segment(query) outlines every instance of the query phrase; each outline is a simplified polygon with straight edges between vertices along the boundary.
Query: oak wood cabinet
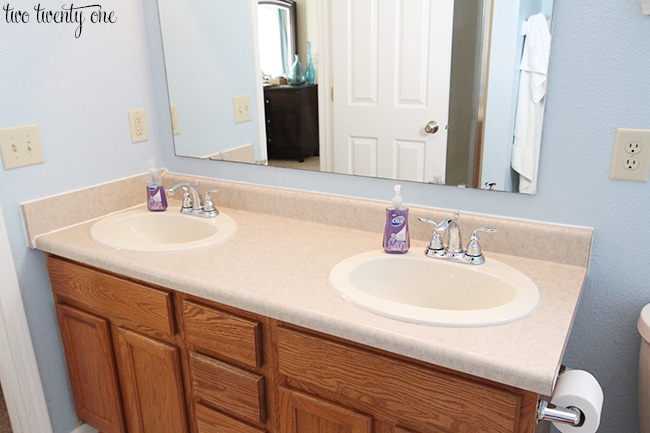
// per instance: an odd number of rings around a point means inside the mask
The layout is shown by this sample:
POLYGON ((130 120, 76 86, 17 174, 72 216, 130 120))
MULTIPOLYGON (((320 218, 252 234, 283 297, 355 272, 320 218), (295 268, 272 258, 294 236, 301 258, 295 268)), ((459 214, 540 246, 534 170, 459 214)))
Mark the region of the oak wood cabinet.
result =
POLYGON ((128 429, 129 433, 166 432, 186 433, 188 429, 185 413, 185 403, 179 349, 171 344, 165 343, 122 327, 114 327, 116 356, 128 429))
POLYGON ((82 420, 104 433, 188 433, 187 413, 179 346, 176 346, 176 331, 171 292, 125 279, 54 257, 48 257, 48 265, 56 306, 77 415, 82 420))
POLYGON ((75 409, 80 418, 106 433, 124 433, 125 429, 116 367, 112 353, 112 347, 109 321, 103 318, 64 304, 57 304, 56 308, 59 320, 61 335, 66 358, 71 386, 75 399, 75 409))
POLYGON ((162 289, 50 256, 48 262, 77 413, 82 420, 106 433, 480 433, 535 433, 537 394, 460 373, 195 297, 162 289))

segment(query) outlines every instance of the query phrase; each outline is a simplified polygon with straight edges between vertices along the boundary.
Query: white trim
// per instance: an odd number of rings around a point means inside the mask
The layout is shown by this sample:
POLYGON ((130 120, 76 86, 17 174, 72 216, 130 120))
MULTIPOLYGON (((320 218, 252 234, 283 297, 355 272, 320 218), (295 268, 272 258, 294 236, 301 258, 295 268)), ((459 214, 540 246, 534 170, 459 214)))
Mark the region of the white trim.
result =
POLYGON ((267 161, 268 159, 266 128, 265 108, 264 99, 262 78, 261 73, 260 54, 258 30, 258 0, 250 0, 250 12, 251 28, 253 43, 253 56, 254 78, 256 85, 255 89, 257 125, 258 126, 259 154, 258 161, 267 161))
POLYGON ((82 425, 78 427, 70 433, 99 433, 99 431, 92 427, 87 424, 82 424, 82 425))
POLYGON ((0 208, 0 378, 5 396, 9 415, 14 433, 51 433, 52 429, 29 331, 17 277, 9 244, 5 223, 0 208))
POLYGON ((323 172, 334 172, 333 141, 333 102, 331 98, 331 90, 333 86, 331 42, 330 4, 331 0, 318 0, 317 3, 319 13, 318 30, 318 40, 319 44, 318 63, 319 95, 318 99, 319 121, 319 142, 320 170, 323 172))

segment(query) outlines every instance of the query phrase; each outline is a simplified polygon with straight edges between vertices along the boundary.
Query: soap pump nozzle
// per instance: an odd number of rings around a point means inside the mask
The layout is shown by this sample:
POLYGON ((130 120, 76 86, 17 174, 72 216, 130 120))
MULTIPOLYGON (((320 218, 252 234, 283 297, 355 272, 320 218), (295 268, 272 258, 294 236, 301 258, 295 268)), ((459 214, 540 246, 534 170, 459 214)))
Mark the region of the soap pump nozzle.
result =
POLYGON ((157 177, 158 177, 156 168, 155 167, 153 158, 148 159, 149 166, 149 170, 148 183, 151 184, 157 183, 157 177))
POLYGON ((400 184, 396 184, 394 187, 395 192, 395 196, 393 197, 392 202, 393 208, 397 209, 401 209, 402 208, 403 200, 400 194, 401 186, 400 184))

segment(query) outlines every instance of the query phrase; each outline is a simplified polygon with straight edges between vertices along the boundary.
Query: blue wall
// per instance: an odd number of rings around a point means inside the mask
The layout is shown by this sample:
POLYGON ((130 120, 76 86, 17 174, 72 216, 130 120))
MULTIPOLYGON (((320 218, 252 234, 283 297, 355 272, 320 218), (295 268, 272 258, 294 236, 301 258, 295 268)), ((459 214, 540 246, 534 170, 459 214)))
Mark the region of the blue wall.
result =
POLYGON ((261 81, 261 74, 254 75, 253 43, 250 22, 250 5, 248 1, 210 0, 159 0, 161 26, 163 29, 167 76, 170 83, 170 102, 178 105, 180 133, 175 136, 176 154, 188 156, 206 156, 251 143, 259 150, 259 141, 256 110, 252 111, 253 120, 238 124, 233 124, 233 96, 248 94, 251 98, 251 108, 256 106, 256 89, 261 81), (215 46, 224 47, 215 51, 215 46), (230 13, 223 13, 226 8, 230 13))
MULTIPOLYGON (((538 194, 531 196, 406 183, 402 191, 407 203, 596 227, 591 267, 564 362, 570 367, 587 369, 597 377, 606 392, 601 433, 638 432, 636 404, 639 337, 635 324, 641 307, 650 301, 650 268, 645 257, 650 239, 644 220, 650 209, 649 184, 608 180, 616 127, 650 128, 650 17, 642 16, 639 0, 622 0, 614 7, 606 0, 581 2, 557 0, 538 194)), ((26 249, 18 209, 19 202, 144 171, 149 155, 158 156, 171 171, 352 196, 390 200, 393 182, 389 181, 175 157, 171 142, 165 85, 160 72, 162 65, 155 2, 103 1, 103 6, 118 11, 118 24, 84 27, 84 35, 76 41, 73 28, 62 25, 8 25, 0 21, 0 94, 0 127, 39 122, 46 164, 0 173, 1 201, 55 432, 68 433, 75 424, 42 254, 26 249), (146 107, 150 141, 134 145, 130 143, 126 110, 146 107)), ((60 8, 60 2, 44 1, 44 5, 60 8)))
MULTIPOLYGON (((115 24, 91 24, 87 18, 79 38, 74 37, 76 24, 38 24, 34 15, 27 24, 6 24, 4 10, 0 14, 0 127, 38 123, 43 149, 45 164, 5 171, 0 166, 0 206, 3 212, 53 428, 55 433, 69 433, 77 424, 72 404, 43 254, 27 249, 18 203, 147 171, 147 158, 161 159, 158 145, 162 129, 154 107, 158 102, 161 87, 165 85, 160 48, 160 37, 148 39, 147 35, 157 31, 158 22, 155 2, 100 1, 105 10, 114 10, 118 19, 115 24), (127 110, 145 107, 149 130, 149 141, 135 144, 131 143, 127 110), (143 16, 155 18, 144 22, 143 16)), ((34 12, 31 8, 39 2, 13 1, 12 7, 34 12)), ((44 9, 61 9, 63 1, 39 1, 44 9)))

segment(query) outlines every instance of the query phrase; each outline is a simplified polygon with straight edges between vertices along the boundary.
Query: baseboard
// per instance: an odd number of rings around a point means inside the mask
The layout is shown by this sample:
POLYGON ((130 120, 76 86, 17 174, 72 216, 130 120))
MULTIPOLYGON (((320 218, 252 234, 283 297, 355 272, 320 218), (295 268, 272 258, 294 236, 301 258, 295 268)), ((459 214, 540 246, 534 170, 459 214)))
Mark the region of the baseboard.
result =
POLYGON ((69 433, 98 433, 100 432, 87 424, 82 424, 71 432, 69 433))

